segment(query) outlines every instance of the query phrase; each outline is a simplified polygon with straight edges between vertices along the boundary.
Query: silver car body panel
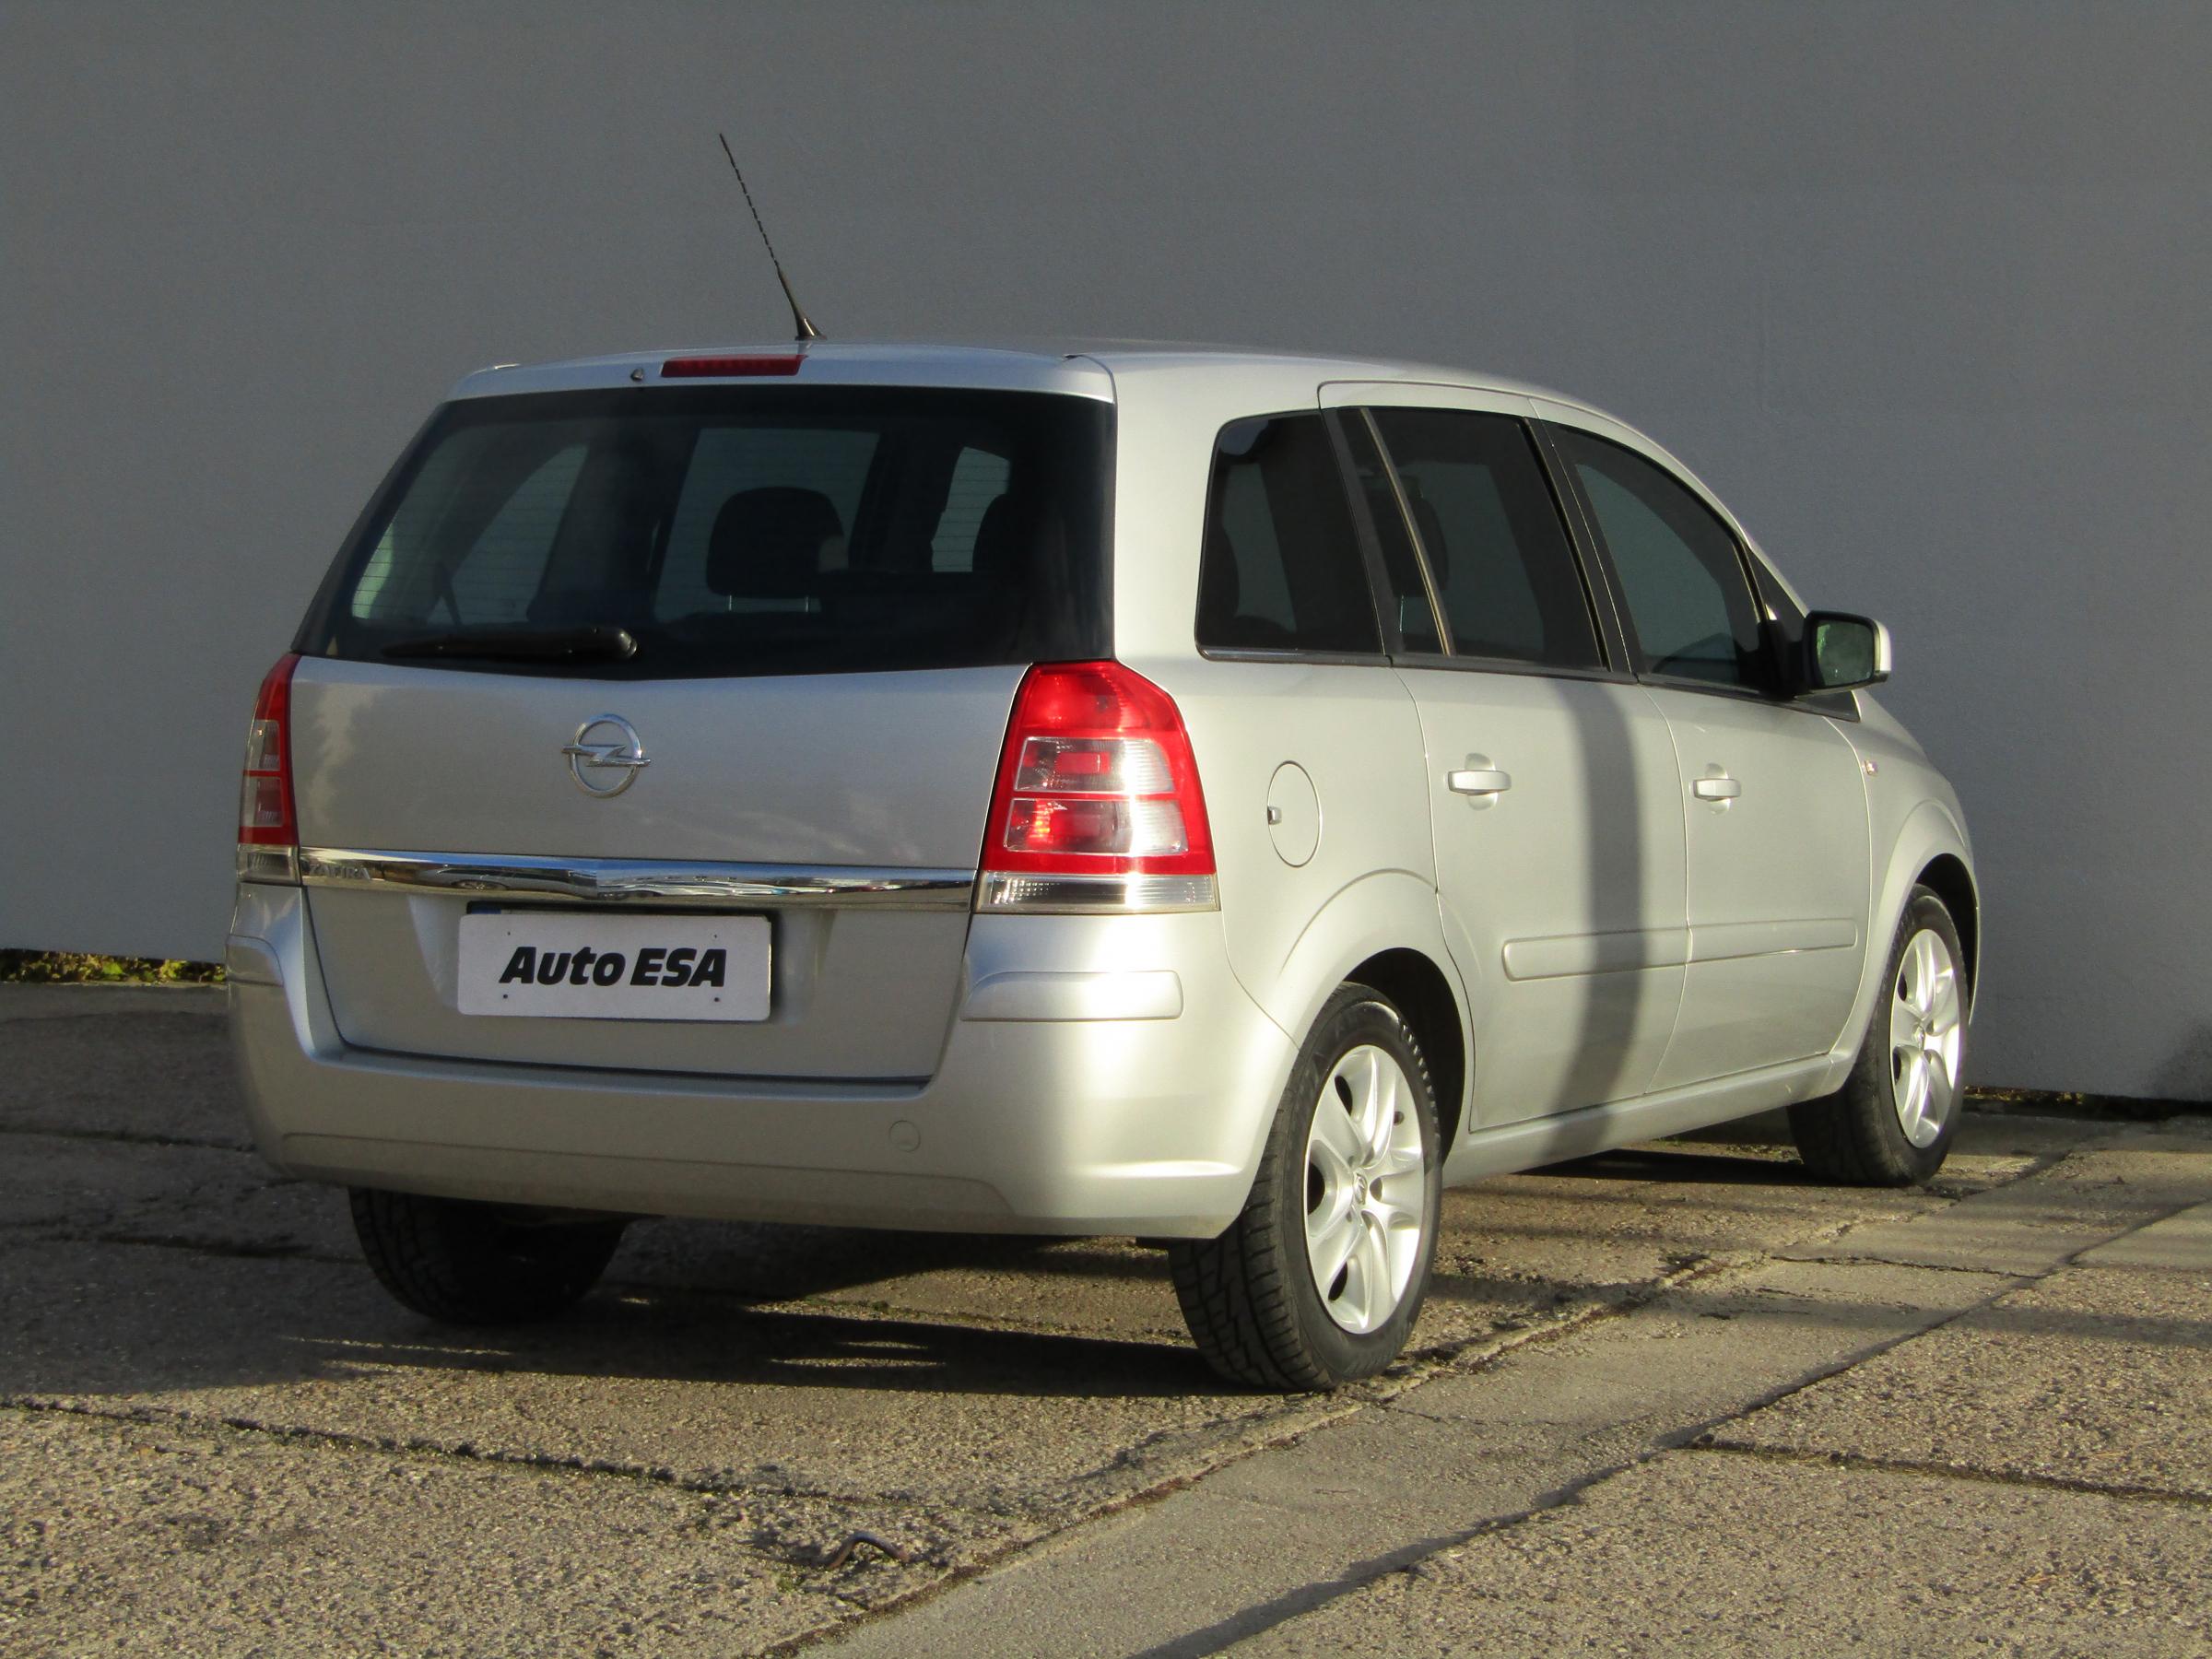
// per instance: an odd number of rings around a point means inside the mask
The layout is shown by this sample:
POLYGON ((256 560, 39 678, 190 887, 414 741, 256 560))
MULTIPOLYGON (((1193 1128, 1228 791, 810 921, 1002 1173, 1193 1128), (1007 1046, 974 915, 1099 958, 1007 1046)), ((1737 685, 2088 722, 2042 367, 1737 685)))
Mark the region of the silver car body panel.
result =
POLYGON ((303 845, 556 856, 904 869, 973 869, 989 794, 977 799, 976 769, 991 775, 1021 669, 1002 667, 778 677, 606 682, 309 658, 301 660, 292 684, 298 807, 303 845), (616 706, 639 732, 653 762, 638 783, 617 798, 594 798, 576 788, 562 749, 604 705, 616 706), (854 733, 865 733, 867 750, 854 752, 854 733))
POLYGON ((1828 717, 1763 700, 1654 687, 1653 694, 1674 735, 1687 828, 1689 959, 1675 1034, 1653 1087, 1665 1090, 1825 1053, 1841 1029, 1856 994, 1869 884, 1865 780, 1854 749, 1828 717), (1740 793, 1708 801, 1692 793, 1700 780, 1725 778, 1740 793))
POLYGON ((1428 777, 1447 937, 1475 1007, 1476 1121, 1487 1127, 1649 1093, 1677 1026, 1690 945, 1684 921, 1684 821, 1669 785, 1677 764, 1667 723, 1643 688, 1601 680, 1441 668, 1404 668, 1428 735, 1428 777), (1455 794, 1447 781, 1455 770, 1502 770, 1512 786, 1496 798, 1455 794))
POLYGON ((924 1229, 1209 1236, 1240 1209, 1293 1046, 1229 972, 1218 912, 1124 917, 976 916, 953 1001, 961 1006, 927 1078, 826 1081, 674 1068, 644 1074, 596 1065, 525 1065, 376 1052, 347 1041, 334 1016, 324 962, 300 888, 245 885, 229 955, 233 1041, 257 1144, 271 1162, 303 1177, 462 1196, 596 1209, 924 1229))
POLYGON ((748 864, 537 857, 302 847, 298 861, 302 886, 376 890, 401 889, 463 894, 473 899, 571 900, 594 903, 623 903, 662 909, 724 910, 744 905, 804 906, 966 912, 974 900, 975 870, 870 869, 844 866, 800 867, 748 864))
MULTIPOLYGON (((1036 347, 813 346, 808 382, 1047 390, 1113 404, 1113 654, 1175 698, 1191 737, 1215 840, 1218 907, 1147 915, 977 913, 971 898, 994 769, 1021 669, 606 683, 305 659, 292 693, 305 886, 242 885, 229 952, 234 1035, 258 1143, 280 1167, 320 1179, 583 1208, 930 1228, 1208 1236, 1238 1212, 1303 1034, 1339 982, 1384 952, 1425 962, 1446 991, 1465 1065, 1445 1174, 1458 1181, 1706 1124, 1823 1093, 1841 1083, 1880 993, 1884 950, 1914 880, 1938 858, 1972 865, 1957 797, 1900 726, 1862 693, 1859 720, 1630 679, 1201 653, 1193 643, 1200 538, 1215 434, 1233 419, 1324 406, 1394 403, 1502 410, 1590 429, 1651 455, 1735 523, 1695 477, 1644 436, 1556 393, 1419 364, 1062 341, 1036 347), (454 935, 472 903, 767 913, 775 926, 773 1015, 750 1026, 467 1018, 453 1006, 454 935), (592 799, 566 774, 561 746, 609 707, 634 724, 653 764, 618 799, 592 799), (1447 775, 1481 765, 1513 780, 1488 806, 1450 788, 1447 775), (1694 791, 1715 764, 1744 785, 1722 810, 1694 791)), ((455 396, 618 386, 654 378, 675 349, 474 374, 455 396)))
POLYGON ((958 992, 971 888, 945 890, 975 867, 998 752, 1019 668, 619 683, 306 659, 293 680, 298 808, 307 860, 308 899, 335 1016, 347 1042, 375 1051, 493 1061, 801 1077, 922 1077, 934 1070, 958 992), (747 886, 747 867, 764 877, 755 891, 730 891, 722 907, 769 915, 774 924, 772 1016, 758 1024, 488 1019, 459 1012, 455 994, 461 918, 498 897, 465 873, 488 867, 512 902, 647 904, 636 884, 665 888, 659 908, 698 910, 700 884, 747 886), (653 763, 619 797, 596 798, 575 787, 562 750, 578 728, 611 706, 636 728, 653 763), (429 847, 428 862, 364 864, 332 850, 429 847), (887 903, 881 888, 886 880, 914 884, 887 903))

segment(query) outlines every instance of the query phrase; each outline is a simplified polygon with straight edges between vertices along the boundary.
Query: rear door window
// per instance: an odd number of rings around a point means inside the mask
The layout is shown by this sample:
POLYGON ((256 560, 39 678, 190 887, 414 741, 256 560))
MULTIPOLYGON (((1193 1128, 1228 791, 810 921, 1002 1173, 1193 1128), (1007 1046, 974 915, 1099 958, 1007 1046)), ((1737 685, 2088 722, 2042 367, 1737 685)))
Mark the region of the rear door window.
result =
POLYGON ((1006 665, 1111 654, 1105 526, 1112 411, 1097 400, 1043 394, 869 387, 685 387, 462 400, 437 415, 340 558, 300 641, 304 653, 360 659, 434 659, 471 667, 627 678, 1006 665), (630 657, 519 660, 514 636, 551 639, 582 629, 624 629, 636 641, 630 657))
POLYGON ((1435 610, 1406 522, 1397 489, 1365 416, 1356 409, 1347 409, 1338 418, 1357 489, 1369 512, 1382 566, 1390 619, 1396 627, 1395 649, 1420 655, 1442 653, 1435 610))
POLYGON ((1458 410, 1386 407, 1372 412, 1403 493, 1445 617, 1453 654, 1552 668, 1588 669, 1602 666, 1603 658, 1576 558, 1527 428, 1511 416, 1458 410))
POLYGON ((1218 438, 1206 507, 1196 635, 1202 648, 1379 655, 1382 644, 1365 566, 1331 435, 1318 411, 1260 418, 1231 423, 1218 438))
POLYGON ((1755 605, 1734 534, 1692 490, 1650 459, 1580 429, 1553 428, 1556 443, 1574 473, 1608 552, 1642 674, 1710 685, 1765 689, 1771 678, 1755 605))

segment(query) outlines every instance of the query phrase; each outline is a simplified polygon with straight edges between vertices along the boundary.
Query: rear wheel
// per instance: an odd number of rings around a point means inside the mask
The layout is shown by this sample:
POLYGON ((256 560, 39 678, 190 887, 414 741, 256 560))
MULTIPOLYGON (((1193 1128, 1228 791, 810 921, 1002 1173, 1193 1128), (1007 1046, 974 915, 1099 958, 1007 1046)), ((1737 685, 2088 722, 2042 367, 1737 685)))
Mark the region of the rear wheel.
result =
POLYGON ((1395 1007, 1371 988, 1347 984, 1330 999, 1306 1041, 1281 1101, 1245 1209, 1218 1239, 1171 1244, 1171 1262, 1178 1296, 1194 1341, 1215 1370, 1233 1381, 1281 1390, 1327 1389, 1380 1371, 1402 1351, 1425 1297, 1435 1246, 1441 1183, 1439 1131, 1429 1074, 1417 1041, 1395 1007))
POLYGON ((556 1220, 508 1206, 358 1187, 349 1193, 356 1230, 369 1265, 387 1291, 406 1307, 441 1322, 466 1324, 522 1323, 548 1317, 573 1304, 595 1284, 620 1241, 624 1219, 556 1220))
POLYGON ((1916 887, 1893 938, 1884 994, 1872 1017, 1859 1055, 1842 1089, 1828 1098, 1794 1106, 1789 1112, 1793 1136, 1808 1169, 1826 1179, 1850 1184, 1900 1186, 1925 1182, 1940 1169, 1958 1126, 1969 994, 1963 971, 1965 957, 1954 923, 1943 902, 1930 888, 1916 887))

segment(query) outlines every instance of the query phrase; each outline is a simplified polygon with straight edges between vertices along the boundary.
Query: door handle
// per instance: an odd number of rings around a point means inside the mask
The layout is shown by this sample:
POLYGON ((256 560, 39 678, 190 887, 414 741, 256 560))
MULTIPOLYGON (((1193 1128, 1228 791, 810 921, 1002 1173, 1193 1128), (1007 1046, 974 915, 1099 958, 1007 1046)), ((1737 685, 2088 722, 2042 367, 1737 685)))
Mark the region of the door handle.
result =
POLYGON ((1513 785, 1510 774, 1501 770, 1483 769, 1479 770, 1457 770, 1447 773, 1445 779, 1447 786, 1453 792, 1477 797, 1498 795, 1513 785))
POLYGON ((1711 802, 1723 802, 1741 796, 1742 789, 1740 782, 1730 776, 1722 775, 1697 779, 1692 785, 1692 792, 1697 799, 1711 802))

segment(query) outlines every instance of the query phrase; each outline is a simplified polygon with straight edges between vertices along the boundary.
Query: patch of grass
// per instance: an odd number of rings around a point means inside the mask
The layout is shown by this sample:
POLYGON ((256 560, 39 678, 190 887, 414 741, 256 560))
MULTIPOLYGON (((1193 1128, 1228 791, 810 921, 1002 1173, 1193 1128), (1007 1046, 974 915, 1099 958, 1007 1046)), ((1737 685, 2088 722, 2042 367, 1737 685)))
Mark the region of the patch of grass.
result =
POLYGON ((219 963, 0 948, 0 982, 31 983, 209 984, 224 982, 225 971, 219 963))

